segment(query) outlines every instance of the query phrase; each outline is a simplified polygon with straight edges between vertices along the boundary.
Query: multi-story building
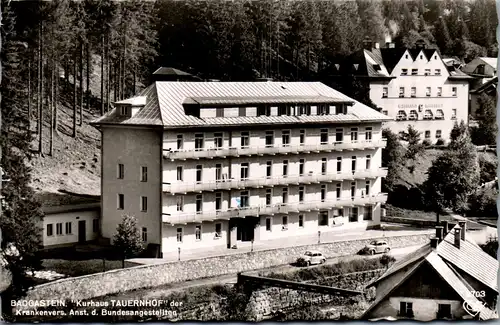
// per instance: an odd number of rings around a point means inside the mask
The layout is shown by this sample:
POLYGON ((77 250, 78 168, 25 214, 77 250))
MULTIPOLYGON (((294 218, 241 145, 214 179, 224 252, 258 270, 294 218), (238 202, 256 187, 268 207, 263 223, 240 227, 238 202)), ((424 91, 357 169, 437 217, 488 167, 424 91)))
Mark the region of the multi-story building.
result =
POLYGON ((371 100, 383 113, 392 119, 383 125, 397 134, 406 131, 409 125, 413 125, 427 139, 433 143, 439 139, 448 140, 455 121, 462 121, 468 122, 468 83, 471 78, 453 66, 447 66, 441 58, 437 50, 429 49, 422 43, 417 43, 417 47, 413 49, 403 48, 395 48, 393 43, 387 43, 385 48, 380 48, 379 43, 365 42, 363 50, 355 53, 342 63, 334 66, 334 76, 353 75, 359 78, 363 78, 370 84, 369 96, 371 100))
POLYGON ((386 143, 381 135, 381 124, 387 117, 319 82, 156 82, 144 90, 139 96, 116 103, 114 110, 92 123, 102 131, 102 237, 111 238, 123 214, 136 215, 146 243, 160 244, 162 253, 175 252, 179 249, 202 249, 216 246, 231 247, 249 242, 334 231, 343 232, 353 229, 363 229, 380 223, 381 204, 387 200, 381 189, 381 179, 387 172, 381 165, 381 152, 386 143))

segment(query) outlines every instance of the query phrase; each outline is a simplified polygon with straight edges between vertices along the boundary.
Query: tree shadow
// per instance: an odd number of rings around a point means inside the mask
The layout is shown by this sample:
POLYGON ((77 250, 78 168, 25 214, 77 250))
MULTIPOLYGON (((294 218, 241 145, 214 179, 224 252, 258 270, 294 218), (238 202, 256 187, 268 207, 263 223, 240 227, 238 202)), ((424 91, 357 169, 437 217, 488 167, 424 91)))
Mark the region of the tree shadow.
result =
POLYGON ((387 203, 395 207, 406 209, 415 210, 428 211, 427 205, 425 204, 424 193, 423 189, 419 186, 414 186, 396 185, 393 191, 389 194, 388 198, 387 203))

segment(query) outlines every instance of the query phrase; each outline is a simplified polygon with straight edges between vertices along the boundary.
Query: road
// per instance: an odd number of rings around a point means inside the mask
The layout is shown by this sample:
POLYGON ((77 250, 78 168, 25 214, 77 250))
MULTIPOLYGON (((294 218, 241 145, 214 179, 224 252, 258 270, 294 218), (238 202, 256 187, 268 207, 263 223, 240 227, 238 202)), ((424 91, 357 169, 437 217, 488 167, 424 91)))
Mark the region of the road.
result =
MULTIPOLYGON (((133 292, 117 294, 107 298, 116 299, 153 299, 163 297, 176 291, 180 291, 195 287, 210 285, 236 283, 237 281, 237 274, 229 274, 226 275, 177 283, 159 287, 133 291, 133 292)), ((328 265, 355 260, 381 257, 381 254, 372 256, 354 255, 330 258, 322 265, 328 265)), ((247 274, 257 274, 261 272, 277 272, 281 273, 290 272, 298 269, 297 267, 289 265, 282 265, 282 266, 245 272, 247 274)), ((393 249, 389 254, 390 255, 396 258, 396 260, 422 247, 422 245, 414 246, 393 249)), ((319 266, 310 266, 314 268, 319 266)))

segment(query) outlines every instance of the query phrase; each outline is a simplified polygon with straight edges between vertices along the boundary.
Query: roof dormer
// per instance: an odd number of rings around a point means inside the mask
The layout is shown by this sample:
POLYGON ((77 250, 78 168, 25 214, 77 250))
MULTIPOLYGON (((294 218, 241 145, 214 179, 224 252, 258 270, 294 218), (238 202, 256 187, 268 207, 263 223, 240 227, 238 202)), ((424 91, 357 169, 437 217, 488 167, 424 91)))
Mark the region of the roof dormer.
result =
POLYGON ((145 96, 136 96, 138 97, 134 97, 114 103, 115 106, 117 110, 117 114, 120 116, 131 118, 137 114, 141 108, 143 108, 146 104, 147 97, 145 96))

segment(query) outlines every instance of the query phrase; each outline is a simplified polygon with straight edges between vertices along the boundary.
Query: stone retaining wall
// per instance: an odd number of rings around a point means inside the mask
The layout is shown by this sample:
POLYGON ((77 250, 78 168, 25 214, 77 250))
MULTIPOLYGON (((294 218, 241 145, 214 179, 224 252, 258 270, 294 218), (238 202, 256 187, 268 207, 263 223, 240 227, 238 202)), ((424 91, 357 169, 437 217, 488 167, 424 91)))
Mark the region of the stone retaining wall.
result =
MULTIPOLYGON (((306 250, 321 250, 327 258, 355 254, 373 239, 342 241, 330 243, 293 247, 238 254, 177 262, 168 262, 160 264, 138 266, 124 269, 120 269, 78 277, 63 279, 37 286, 30 290, 25 298, 33 300, 48 299, 82 300, 144 288, 161 286, 166 284, 196 279, 211 277, 267 268, 291 263, 306 250)), ((429 241, 430 233, 421 235, 385 237, 391 247, 395 248, 423 244, 429 241)))

